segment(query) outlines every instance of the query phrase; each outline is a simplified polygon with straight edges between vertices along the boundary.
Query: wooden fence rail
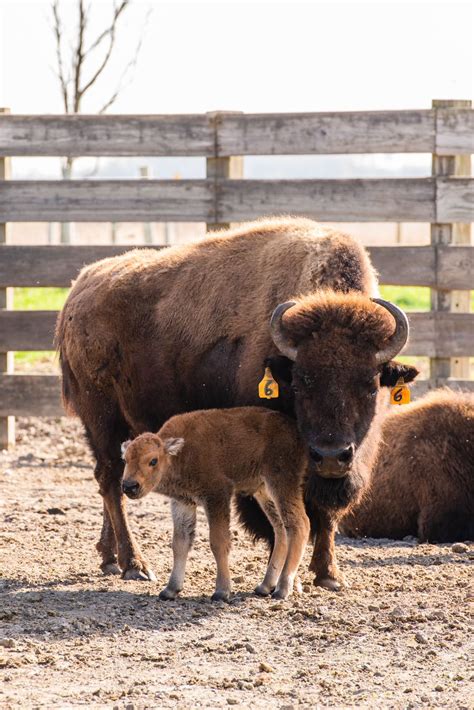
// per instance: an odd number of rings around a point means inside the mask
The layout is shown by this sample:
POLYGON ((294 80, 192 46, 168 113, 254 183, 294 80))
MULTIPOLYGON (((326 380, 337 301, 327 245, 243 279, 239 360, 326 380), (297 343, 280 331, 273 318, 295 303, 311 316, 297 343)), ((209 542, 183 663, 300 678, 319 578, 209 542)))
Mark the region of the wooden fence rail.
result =
POLYGON ((129 246, 22 246, 9 244, 7 222, 66 221, 203 221, 215 227, 271 214, 291 213, 336 222, 407 221, 432 223, 432 244, 425 246, 370 247, 369 252, 383 284, 430 287, 432 294, 432 311, 409 314, 412 336, 405 354, 430 357, 432 378, 415 385, 416 394, 443 384, 474 391, 474 382, 451 370, 451 362, 468 362, 466 357, 474 355, 474 314, 469 313, 469 291, 474 287, 474 254, 468 224, 474 220, 474 180, 470 176, 469 157, 474 151, 474 113, 469 102, 434 102, 431 110, 294 114, 252 114, 217 112, 201 115, 153 116, 19 116, 0 110, 0 292, 0 430, 0 447, 12 440, 12 415, 61 416, 58 376, 12 374, 11 353, 16 350, 51 350, 56 311, 14 311, 4 296, 17 286, 69 286, 84 264, 128 251, 129 246), (358 153, 430 153, 433 157, 432 175, 422 178, 315 180, 247 180, 243 178, 242 155, 270 155, 353 154, 358 153), (171 181, 167 180, 8 180, 8 156, 140 156, 200 156, 206 158, 207 179, 171 181))

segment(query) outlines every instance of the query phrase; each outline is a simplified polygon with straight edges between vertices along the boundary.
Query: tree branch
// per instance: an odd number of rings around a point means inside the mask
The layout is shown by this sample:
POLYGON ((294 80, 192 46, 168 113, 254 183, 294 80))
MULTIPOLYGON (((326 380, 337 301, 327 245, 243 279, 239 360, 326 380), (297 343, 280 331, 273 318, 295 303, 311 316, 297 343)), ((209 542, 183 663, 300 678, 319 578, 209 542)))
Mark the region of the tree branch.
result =
POLYGON ((84 35, 87 22, 87 12, 84 5, 84 0, 79 0, 78 6, 79 12, 78 39, 76 54, 76 59, 74 65, 74 113, 78 113, 80 108, 80 104, 83 93, 80 88, 81 72, 85 56, 83 46, 84 48, 84 35))
POLYGON ((65 79, 64 68, 61 49, 62 29, 59 13, 59 0, 54 0, 52 5, 53 19, 53 30, 56 43, 57 69, 57 74, 60 84, 65 113, 69 113, 68 81, 65 79))

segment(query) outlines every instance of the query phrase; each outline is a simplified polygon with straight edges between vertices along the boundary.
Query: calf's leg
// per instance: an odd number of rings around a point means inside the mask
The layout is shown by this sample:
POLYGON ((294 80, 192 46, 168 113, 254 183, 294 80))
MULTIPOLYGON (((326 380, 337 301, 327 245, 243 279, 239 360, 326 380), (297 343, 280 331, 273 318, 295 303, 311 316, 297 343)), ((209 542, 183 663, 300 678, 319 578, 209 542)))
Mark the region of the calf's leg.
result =
POLYGON ((205 507, 209 525, 209 534, 210 546, 216 562, 217 568, 217 573, 215 591, 212 597, 212 601, 229 601, 231 590, 231 584, 229 566, 228 561, 231 543, 230 538, 230 510, 231 492, 227 494, 217 495, 211 497, 206 500, 205 507))
POLYGON ((118 575, 122 573, 118 565, 117 554, 117 549, 115 535, 110 517, 104 503, 103 508, 103 524, 100 538, 96 546, 96 548, 102 558, 101 569, 105 575, 118 575))
POLYGON ((304 504, 302 496, 295 496, 295 491, 281 491, 275 498, 282 521, 284 525, 287 537, 287 555, 276 587, 272 595, 276 599, 286 599, 293 591, 296 576, 310 532, 310 523, 305 511, 304 504))
POLYGON ((335 543, 334 539, 339 515, 333 511, 321 508, 316 511, 317 521, 317 531, 312 558, 310 564, 309 569, 315 573, 314 586, 321 586, 331 591, 339 591, 344 584, 344 579, 338 568, 335 550, 335 543))
POLYGON ((167 585, 159 594, 160 599, 165 600, 171 600, 175 599, 183 587, 187 557, 193 543, 195 533, 196 521, 196 505, 173 500, 171 504, 173 521, 174 526, 172 546, 173 552, 173 568, 167 585))
POLYGON ((274 545, 263 581, 255 589, 255 593, 260 596, 266 596, 274 591, 284 564, 287 553, 287 538, 285 529, 276 506, 269 494, 263 485, 254 495, 255 500, 256 499, 271 523, 274 531, 274 545))

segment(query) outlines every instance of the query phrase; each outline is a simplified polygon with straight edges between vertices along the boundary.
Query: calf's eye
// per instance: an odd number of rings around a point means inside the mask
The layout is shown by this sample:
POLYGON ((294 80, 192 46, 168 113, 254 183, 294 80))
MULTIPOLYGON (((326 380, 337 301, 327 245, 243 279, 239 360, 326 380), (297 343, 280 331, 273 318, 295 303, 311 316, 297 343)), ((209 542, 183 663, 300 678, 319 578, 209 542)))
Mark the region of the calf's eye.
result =
POLYGON ((157 458, 153 458, 149 463, 149 466, 154 467, 152 466, 156 466, 157 462, 157 458))

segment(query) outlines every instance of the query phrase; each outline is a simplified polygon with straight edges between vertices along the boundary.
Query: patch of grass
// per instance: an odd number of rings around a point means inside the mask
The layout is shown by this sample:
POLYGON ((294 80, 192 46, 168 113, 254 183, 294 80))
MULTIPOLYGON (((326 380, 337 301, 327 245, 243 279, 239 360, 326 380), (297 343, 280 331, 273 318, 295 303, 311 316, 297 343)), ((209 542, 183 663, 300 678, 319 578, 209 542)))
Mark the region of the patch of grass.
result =
POLYGON ((426 311, 430 310, 430 289, 427 287, 390 286, 389 286, 381 286, 380 289, 382 298, 393 302, 401 308, 407 311, 426 311))
POLYGON ((14 288, 14 308, 20 310, 59 310, 63 306, 69 291, 67 288, 14 288))
MULTIPOLYGON (((14 288, 14 308, 18 310, 59 310, 63 306, 69 291, 67 288, 14 288)), ((33 369, 35 365, 44 365, 53 368, 55 362, 56 356, 54 351, 21 351, 15 353, 15 364, 19 366, 33 369)))

